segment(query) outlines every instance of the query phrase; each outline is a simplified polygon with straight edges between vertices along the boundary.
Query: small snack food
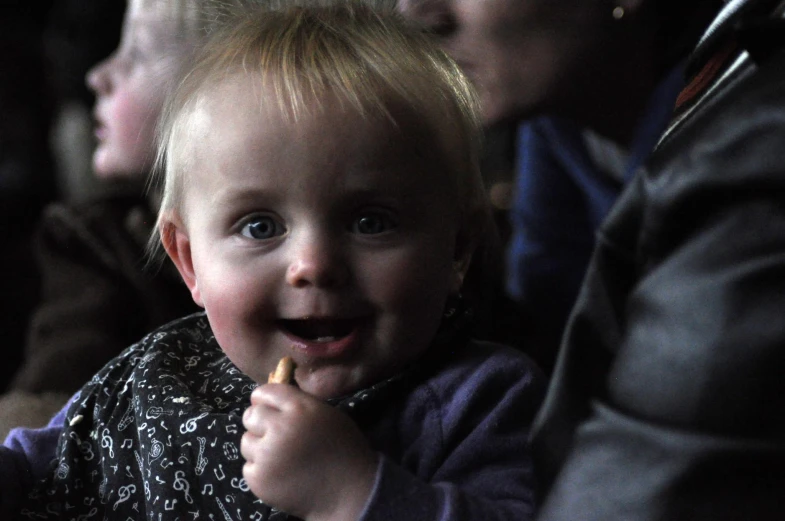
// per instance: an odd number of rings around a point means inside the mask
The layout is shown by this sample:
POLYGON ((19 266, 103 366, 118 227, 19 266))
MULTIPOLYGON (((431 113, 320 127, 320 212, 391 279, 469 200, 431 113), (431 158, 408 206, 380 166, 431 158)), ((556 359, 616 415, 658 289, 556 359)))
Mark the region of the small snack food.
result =
POLYGON ((295 364, 291 357, 285 355, 279 362, 275 371, 269 374, 268 383, 280 383, 287 384, 291 383, 294 374, 295 364))

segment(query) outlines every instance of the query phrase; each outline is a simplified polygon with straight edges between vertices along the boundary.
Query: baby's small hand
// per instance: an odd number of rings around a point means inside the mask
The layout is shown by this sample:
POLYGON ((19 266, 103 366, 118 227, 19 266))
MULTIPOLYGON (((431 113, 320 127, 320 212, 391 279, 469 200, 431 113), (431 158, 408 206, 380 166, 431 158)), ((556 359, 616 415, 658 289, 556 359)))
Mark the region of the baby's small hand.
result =
POLYGON ((243 475, 251 491, 271 506, 309 521, 346 520, 357 519, 371 492, 378 462, 377 456, 352 420, 340 411, 289 385, 269 384, 258 387, 252 394, 250 407, 244 413, 243 422, 247 430, 242 439, 241 452, 246 460, 243 470, 243 475))

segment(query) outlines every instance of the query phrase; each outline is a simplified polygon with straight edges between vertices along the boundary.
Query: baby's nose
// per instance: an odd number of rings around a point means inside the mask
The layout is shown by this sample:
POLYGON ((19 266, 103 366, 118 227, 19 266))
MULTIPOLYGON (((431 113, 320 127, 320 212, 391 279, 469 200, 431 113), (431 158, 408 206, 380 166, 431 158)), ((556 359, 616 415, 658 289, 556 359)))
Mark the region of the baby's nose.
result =
POLYGON ((105 94, 109 92, 111 88, 110 68, 114 55, 113 55, 93 66, 87 73, 85 79, 87 87, 97 94, 105 94))
POLYGON ((342 253, 342 249, 337 240, 332 240, 326 238, 317 238, 303 239, 300 244, 293 245, 291 259, 287 268, 286 277, 287 283, 295 287, 313 286, 323 288, 339 287, 345 284, 348 278, 349 266, 346 258, 342 253))

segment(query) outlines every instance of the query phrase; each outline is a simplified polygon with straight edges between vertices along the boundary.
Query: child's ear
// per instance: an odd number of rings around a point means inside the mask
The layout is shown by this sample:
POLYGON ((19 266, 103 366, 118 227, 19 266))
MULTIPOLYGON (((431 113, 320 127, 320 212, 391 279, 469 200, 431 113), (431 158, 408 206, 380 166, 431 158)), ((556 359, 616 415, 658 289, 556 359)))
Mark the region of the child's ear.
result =
POLYGON ((171 211, 163 215, 159 223, 159 230, 163 247, 175 265, 189 290, 195 303, 200 306, 204 307, 201 297, 197 279, 194 270, 192 261, 190 239, 180 217, 175 212, 171 211))

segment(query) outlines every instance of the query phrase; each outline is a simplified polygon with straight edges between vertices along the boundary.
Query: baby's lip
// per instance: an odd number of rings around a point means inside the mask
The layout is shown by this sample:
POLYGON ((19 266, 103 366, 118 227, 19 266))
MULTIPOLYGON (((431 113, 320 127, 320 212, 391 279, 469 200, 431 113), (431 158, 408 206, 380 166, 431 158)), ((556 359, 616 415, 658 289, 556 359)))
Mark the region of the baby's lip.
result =
POLYGON ((364 319, 359 318, 314 317, 305 317, 293 319, 281 319, 277 320, 277 325, 289 336, 303 341, 307 343, 324 343, 337 341, 348 336, 356 330, 364 319))
POLYGON ((348 318, 305 317, 301 319, 281 319, 275 322, 291 343, 290 348, 293 355, 298 364, 312 363, 317 359, 327 360, 345 357, 361 348, 364 336, 362 327, 369 322, 370 317, 348 318))
POLYGON ((93 120, 93 124, 94 134, 96 138, 100 141, 105 139, 108 131, 102 120, 98 115, 94 115, 93 120))

